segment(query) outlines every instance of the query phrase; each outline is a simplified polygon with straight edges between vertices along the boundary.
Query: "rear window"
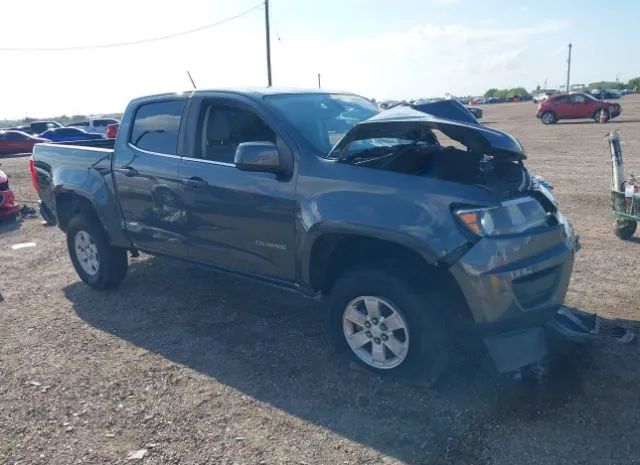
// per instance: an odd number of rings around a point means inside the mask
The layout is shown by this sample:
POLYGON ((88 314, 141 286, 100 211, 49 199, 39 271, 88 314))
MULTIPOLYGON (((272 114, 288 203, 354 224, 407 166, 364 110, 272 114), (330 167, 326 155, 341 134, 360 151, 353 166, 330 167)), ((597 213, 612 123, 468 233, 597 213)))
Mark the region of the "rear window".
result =
POLYGON ((142 105, 138 108, 134 120, 130 141, 135 146, 143 150, 165 154, 170 154, 175 155, 177 152, 177 144, 181 118, 185 104, 185 100, 172 100, 168 101, 156 102, 142 105))

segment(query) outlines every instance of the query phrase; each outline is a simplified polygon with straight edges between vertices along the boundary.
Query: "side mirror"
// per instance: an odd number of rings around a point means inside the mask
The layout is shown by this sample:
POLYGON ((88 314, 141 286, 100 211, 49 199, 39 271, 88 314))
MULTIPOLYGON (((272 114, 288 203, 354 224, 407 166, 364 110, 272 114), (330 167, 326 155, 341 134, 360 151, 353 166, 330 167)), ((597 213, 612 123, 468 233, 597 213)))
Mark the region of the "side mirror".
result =
POLYGON ((243 171, 264 172, 279 173, 281 170, 280 155, 276 146, 273 142, 247 142, 239 144, 236 150, 234 161, 237 168, 243 171))

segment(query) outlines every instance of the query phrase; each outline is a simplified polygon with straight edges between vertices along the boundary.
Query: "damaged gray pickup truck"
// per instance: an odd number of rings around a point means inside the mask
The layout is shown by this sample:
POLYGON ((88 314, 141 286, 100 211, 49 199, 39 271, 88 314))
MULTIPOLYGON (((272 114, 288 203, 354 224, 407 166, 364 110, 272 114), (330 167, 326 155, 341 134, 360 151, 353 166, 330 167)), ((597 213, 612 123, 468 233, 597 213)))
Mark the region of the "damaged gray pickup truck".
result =
POLYGON ((329 330, 335 343, 351 353, 355 360, 377 372, 430 376, 442 368, 458 331, 473 330, 484 342, 500 371, 509 371, 537 361, 545 352, 544 326, 562 304, 569 283, 577 242, 572 229, 545 185, 526 171, 521 143, 508 134, 462 119, 444 118, 403 106, 382 112, 370 101, 352 94, 272 90, 198 91, 186 94, 166 94, 136 99, 128 105, 116 140, 61 144, 37 144, 30 167, 44 214, 66 232, 70 257, 81 279, 96 289, 114 288, 126 275, 129 251, 173 257, 314 296, 327 296, 329 330))

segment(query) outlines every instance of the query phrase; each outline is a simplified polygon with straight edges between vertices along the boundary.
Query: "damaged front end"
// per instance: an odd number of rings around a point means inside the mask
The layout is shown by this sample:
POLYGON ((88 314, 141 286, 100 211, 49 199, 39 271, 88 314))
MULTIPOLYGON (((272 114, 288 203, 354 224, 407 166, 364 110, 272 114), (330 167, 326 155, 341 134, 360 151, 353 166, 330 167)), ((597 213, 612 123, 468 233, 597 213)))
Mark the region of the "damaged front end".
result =
POLYGON ((526 158, 523 148, 517 139, 503 132, 463 120, 447 119, 427 114, 407 106, 399 106, 383 112, 354 126, 334 147, 328 157, 342 162, 372 168, 432 178, 482 188, 500 198, 508 198, 531 187, 532 181, 523 163, 526 158), (447 138, 453 145, 446 145, 447 138))
POLYGON ((539 177, 531 176, 523 162, 526 158, 523 148, 517 139, 505 133, 482 125, 442 118, 421 112, 409 107, 395 107, 357 125, 335 146, 330 155, 339 162, 413 175, 452 183, 451 192, 460 192, 459 201, 451 203, 450 208, 457 224, 469 238, 468 244, 445 258, 440 265, 446 266, 457 282, 472 316, 474 328, 483 340, 499 372, 509 372, 540 361, 546 354, 545 327, 563 304, 568 287, 579 242, 568 219, 558 211, 557 203, 548 184, 539 177), (446 139, 463 146, 444 145, 446 139))

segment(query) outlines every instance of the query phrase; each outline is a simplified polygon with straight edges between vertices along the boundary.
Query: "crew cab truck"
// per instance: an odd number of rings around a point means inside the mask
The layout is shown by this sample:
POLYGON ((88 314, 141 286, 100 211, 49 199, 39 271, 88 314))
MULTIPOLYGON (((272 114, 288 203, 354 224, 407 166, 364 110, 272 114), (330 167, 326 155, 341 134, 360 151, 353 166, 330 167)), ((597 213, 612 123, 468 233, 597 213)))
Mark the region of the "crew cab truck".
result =
POLYGON ((434 376, 444 365, 457 331, 470 328, 482 338, 500 371, 509 371, 537 361, 545 352, 543 327, 563 302, 572 270, 576 241, 571 227, 549 190, 525 169, 522 145, 512 136, 478 124, 442 118, 404 105, 382 112, 368 100, 353 94, 266 89, 258 90, 197 91, 140 98, 129 103, 116 139, 72 144, 37 144, 31 162, 32 177, 45 212, 66 234, 71 260, 82 281, 97 289, 114 288, 126 275, 129 251, 173 257, 300 292, 306 296, 326 296, 329 328, 333 341, 366 367, 381 373, 434 376))

